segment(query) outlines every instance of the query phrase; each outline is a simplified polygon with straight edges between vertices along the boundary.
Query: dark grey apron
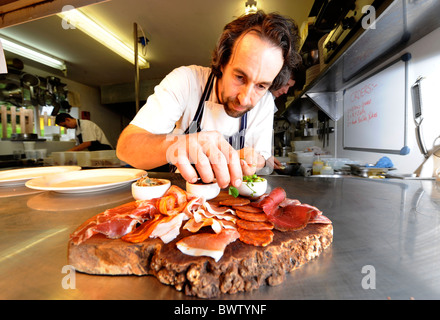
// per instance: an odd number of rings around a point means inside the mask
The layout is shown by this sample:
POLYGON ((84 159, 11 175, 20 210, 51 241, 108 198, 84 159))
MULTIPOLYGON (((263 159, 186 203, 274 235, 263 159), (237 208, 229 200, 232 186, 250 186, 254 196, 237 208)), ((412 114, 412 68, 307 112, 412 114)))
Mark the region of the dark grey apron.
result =
MULTIPOLYGON (((214 81, 214 74, 211 72, 206 84, 204 91, 199 102, 198 108, 194 117, 188 128, 185 130, 184 134, 195 133, 201 131, 201 122, 203 114, 205 101, 206 101, 211 93, 214 81)), ((244 148, 245 142, 245 135, 247 127, 247 112, 241 118, 240 123, 240 127, 239 132, 232 136, 226 137, 231 145, 235 150, 239 150, 244 148)), ((177 168, 173 165, 170 164, 169 167, 171 172, 175 172, 177 168)), ((155 169, 163 168, 163 166, 155 169)))

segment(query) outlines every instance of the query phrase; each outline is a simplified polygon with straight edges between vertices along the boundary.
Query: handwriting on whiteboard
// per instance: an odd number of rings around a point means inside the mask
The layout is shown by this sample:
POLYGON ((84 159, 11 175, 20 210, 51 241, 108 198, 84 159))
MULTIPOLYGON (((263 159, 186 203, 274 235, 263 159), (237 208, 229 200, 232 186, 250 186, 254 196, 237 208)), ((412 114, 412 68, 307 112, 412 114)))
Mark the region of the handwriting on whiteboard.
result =
POLYGON ((350 100, 352 105, 346 112, 347 120, 346 124, 348 127, 353 125, 357 125, 362 123, 366 123, 370 121, 378 118, 378 111, 369 109, 372 104, 372 94, 377 86, 377 83, 368 83, 359 89, 352 92, 350 96, 350 100))

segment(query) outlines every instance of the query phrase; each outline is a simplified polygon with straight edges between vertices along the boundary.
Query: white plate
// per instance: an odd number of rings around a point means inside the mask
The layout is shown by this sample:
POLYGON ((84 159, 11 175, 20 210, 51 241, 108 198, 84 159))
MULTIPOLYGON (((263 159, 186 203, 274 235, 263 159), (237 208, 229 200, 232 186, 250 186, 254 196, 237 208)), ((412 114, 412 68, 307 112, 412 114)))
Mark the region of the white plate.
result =
POLYGON ((47 167, 38 167, 0 171, 0 186, 24 185, 26 181, 46 175, 81 170, 81 166, 49 166, 47 167))
POLYGON ((116 188, 130 183, 138 179, 147 172, 143 170, 127 168, 114 168, 110 169, 96 169, 84 170, 73 172, 64 173, 42 177, 30 180, 25 184, 28 188, 47 191, 54 191, 62 193, 73 193, 96 192, 116 188))

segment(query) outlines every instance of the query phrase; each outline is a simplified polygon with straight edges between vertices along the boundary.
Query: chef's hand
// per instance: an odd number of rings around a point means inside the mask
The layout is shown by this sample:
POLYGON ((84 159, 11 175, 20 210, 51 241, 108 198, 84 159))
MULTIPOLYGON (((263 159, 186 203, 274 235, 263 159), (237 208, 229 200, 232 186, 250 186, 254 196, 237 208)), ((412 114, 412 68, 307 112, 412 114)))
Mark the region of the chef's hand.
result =
POLYGON ((281 163, 276 157, 272 156, 271 158, 273 158, 273 168, 276 169, 282 169, 283 167, 281 163))
POLYGON ((238 151, 239 152, 241 168, 244 175, 248 176, 256 173, 256 171, 264 167, 265 163, 265 159, 256 151, 252 148, 250 147, 246 147, 238 151))
POLYGON ((203 131, 201 132, 177 136, 175 141, 167 151, 167 161, 175 165, 178 169, 184 179, 191 183, 196 183, 198 176, 206 183, 211 182, 215 178, 220 188, 227 188, 230 184, 237 187, 241 185, 243 175, 239 155, 218 131, 203 131), (192 165, 195 164, 196 171, 192 165))

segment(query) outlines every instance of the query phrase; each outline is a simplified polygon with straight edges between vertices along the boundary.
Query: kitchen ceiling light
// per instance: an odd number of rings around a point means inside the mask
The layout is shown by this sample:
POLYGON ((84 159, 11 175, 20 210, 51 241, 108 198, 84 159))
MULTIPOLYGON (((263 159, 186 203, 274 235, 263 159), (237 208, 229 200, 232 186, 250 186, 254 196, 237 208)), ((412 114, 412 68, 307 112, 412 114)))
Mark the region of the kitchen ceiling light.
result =
MULTIPOLYGON (((77 28, 116 53, 134 65, 134 50, 120 40, 114 35, 103 27, 91 19, 78 9, 72 9, 70 10, 64 10, 58 14, 63 20, 63 27, 67 29, 72 28, 77 28)), ((138 56, 138 63, 140 68, 149 68, 149 63, 146 59, 139 55, 138 56)))
POLYGON ((21 56, 43 64, 60 70, 64 72, 66 71, 66 67, 65 62, 59 59, 42 52, 34 48, 29 47, 23 44, 19 44, 16 40, 11 40, 7 37, 3 35, 0 35, 0 40, 5 51, 11 52, 21 56))

